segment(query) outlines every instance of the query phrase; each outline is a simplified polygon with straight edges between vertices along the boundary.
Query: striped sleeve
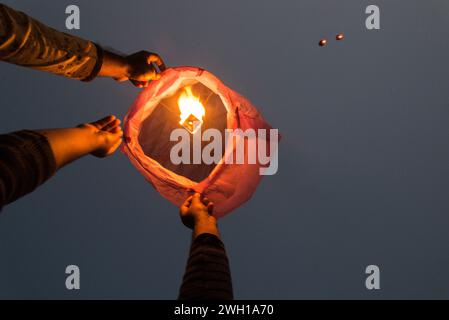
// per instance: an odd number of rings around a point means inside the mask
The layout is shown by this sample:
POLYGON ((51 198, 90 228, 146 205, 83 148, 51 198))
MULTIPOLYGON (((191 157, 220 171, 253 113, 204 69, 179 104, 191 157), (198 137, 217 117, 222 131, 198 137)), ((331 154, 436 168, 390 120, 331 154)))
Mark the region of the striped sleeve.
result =
POLYGON ((52 150, 45 136, 32 131, 21 131, 8 134, 0 135, 0 208, 31 192, 53 175, 56 170, 56 165, 52 150))
POLYGON ((181 300, 233 300, 233 295, 232 282, 229 264, 224 245, 217 236, 210 234, 202 234, 195 239, 191 245, 190 254, 178 299, 181 300))
POLYGON ((103 55, 100 47, 89 41, 56 30, 45 25, 23 13, 8 7, 0 3, 0 60, 22 66, 59 75, 84 81, 89 81, 96 77, 101 68, 103 55))

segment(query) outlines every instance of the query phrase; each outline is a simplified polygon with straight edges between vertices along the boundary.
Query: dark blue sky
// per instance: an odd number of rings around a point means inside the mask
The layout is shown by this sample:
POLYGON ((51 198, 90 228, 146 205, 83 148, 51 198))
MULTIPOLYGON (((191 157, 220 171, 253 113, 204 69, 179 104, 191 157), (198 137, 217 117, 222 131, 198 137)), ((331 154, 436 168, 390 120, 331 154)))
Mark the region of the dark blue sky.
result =
MULTIPOLYGON (((77 3, 81 9, 81 30, 73 33, 127 53, 146 49, 159 52, 171 66, 192 65, 207 69, 257 105, 268 121, 282 132, 278 175, 264 179, 251 201, 219 222, 230 259, 236 298, 449 298, 449 129, 449 2, 433 0, 369 1, 294 0, 208 1, 204 0, 162 1, 58 1, 2 1, 62 30, 65 25, 65 6, 77 3), (375 3, 381 8, 381 31, 367 31, 364 24, 366 6, 375 3), (381 290, 374 292, 365 289, 365 266, 377 264, 381 270, 381 290), (346 40, 338 43, 332 40, 338 32, 345 32, 346 40), (323 36, 331 40, 327 48, 316 45, 323 36)), ((119 298, 168 299, 176 297, 184 270, 191 236, 179 221, 177 209, 157 194, 121 153, 104 160, 88 157, 65 168, 39 190, 4 209, 0 217, 0 298, 119 298), (81 290, 76 292, 65 290, 65 266, 76 263, 81 269, 81 290)), ((113 113, 122 118, 140 91, 128 84, 118 84, 105 78, 87 84, 0 63, 0 132, 24 129, 71 126, 113 113)))

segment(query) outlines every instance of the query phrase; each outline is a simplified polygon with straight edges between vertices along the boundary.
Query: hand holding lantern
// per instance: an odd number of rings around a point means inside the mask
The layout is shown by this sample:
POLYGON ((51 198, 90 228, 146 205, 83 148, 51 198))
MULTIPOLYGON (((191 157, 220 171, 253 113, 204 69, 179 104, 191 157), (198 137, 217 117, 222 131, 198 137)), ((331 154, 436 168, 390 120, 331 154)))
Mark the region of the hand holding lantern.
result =
POLYGON ((180 214, 183 224, 187 227, 193 230, 193 237, 195 238, 201 234, 206 233, 214 234, 219 237, 216 218, 212 216, 213 208, 213 203, 209 201, 209 199, 203 197, 198 193, 193 194, 195 195, 189 197, 183 204, 180 208, 180 214))
POLYGON ((110 77, 119 82, 129 80, 137 87, 142 88, 148 86, 149 81, 154 80, 158 80, 160 77, 160 73, 166 69, 165 63, 158 54, 146 51, 141 51, 125 57, 105 50, 103 59, 103 63, 100 71, 99 76, 110 77))

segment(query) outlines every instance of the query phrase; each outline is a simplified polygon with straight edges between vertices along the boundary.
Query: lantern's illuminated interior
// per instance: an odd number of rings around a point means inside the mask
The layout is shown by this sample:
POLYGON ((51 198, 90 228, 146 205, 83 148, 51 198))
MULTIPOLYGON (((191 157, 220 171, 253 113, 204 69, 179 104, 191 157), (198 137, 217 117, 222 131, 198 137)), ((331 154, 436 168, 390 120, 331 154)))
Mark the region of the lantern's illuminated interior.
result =
MULTIPOLYGON (((190 164, 184 164, 174 165, 170 159, 170 151, 177 141, 171 142, 170 135, 173 130, 179 128, 183 128, 187 130, 192 134, 201 129, 201 133, 210 128, 218 129, 222 133, 222 155, 224 152, 224 133, 227 126, 227 112, 220 97, 201 83, 195 83, 181 88, 171 96, 161 100, 154 110, 147 118, 142 121, 142 125, 139 136, 139 143, 146 156, 150 157, 167 169, 175 173, 188 178, 196 182, 206 179, 217 164, 193 164, 192 149, 193 139, 191 134, 191 150, 190 154, 191 158, 190 164)), ((202 148, 206 145, 211 142, 202 142, 202 148)))

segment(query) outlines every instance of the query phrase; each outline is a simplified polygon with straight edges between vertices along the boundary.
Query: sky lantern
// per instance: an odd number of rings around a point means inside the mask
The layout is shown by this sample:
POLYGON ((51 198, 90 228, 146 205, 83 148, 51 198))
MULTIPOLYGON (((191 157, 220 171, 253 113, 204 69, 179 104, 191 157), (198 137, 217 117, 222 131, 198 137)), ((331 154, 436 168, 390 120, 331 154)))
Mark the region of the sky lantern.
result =
POLYGON ((214 202, 214 215, 219 218, 230 212, 251 198, 267 168, 273 163, 273 154, 277 154, 278 133, 264 119, 258 110, 245 98, 227 87, 216 77, 203 69, 191 67, 177 67, 165 70, 159 80, 151 82, 149 86, 143 90, 129 110, 124 121, 124 140, 122 150, 147 181, 165 198, 177 206, 181 205, 187 197, 195 192, 199 192, 214 202))
POLYGON ((323 47, 327 45, 328 42, 327 39, 320 39, 319 44, 319 46, 323 47))
POLYGON ((344 38, 344 34, 342 33, 340 33, 336 35, 336 40, 339 41, 343 40, 344 38))

